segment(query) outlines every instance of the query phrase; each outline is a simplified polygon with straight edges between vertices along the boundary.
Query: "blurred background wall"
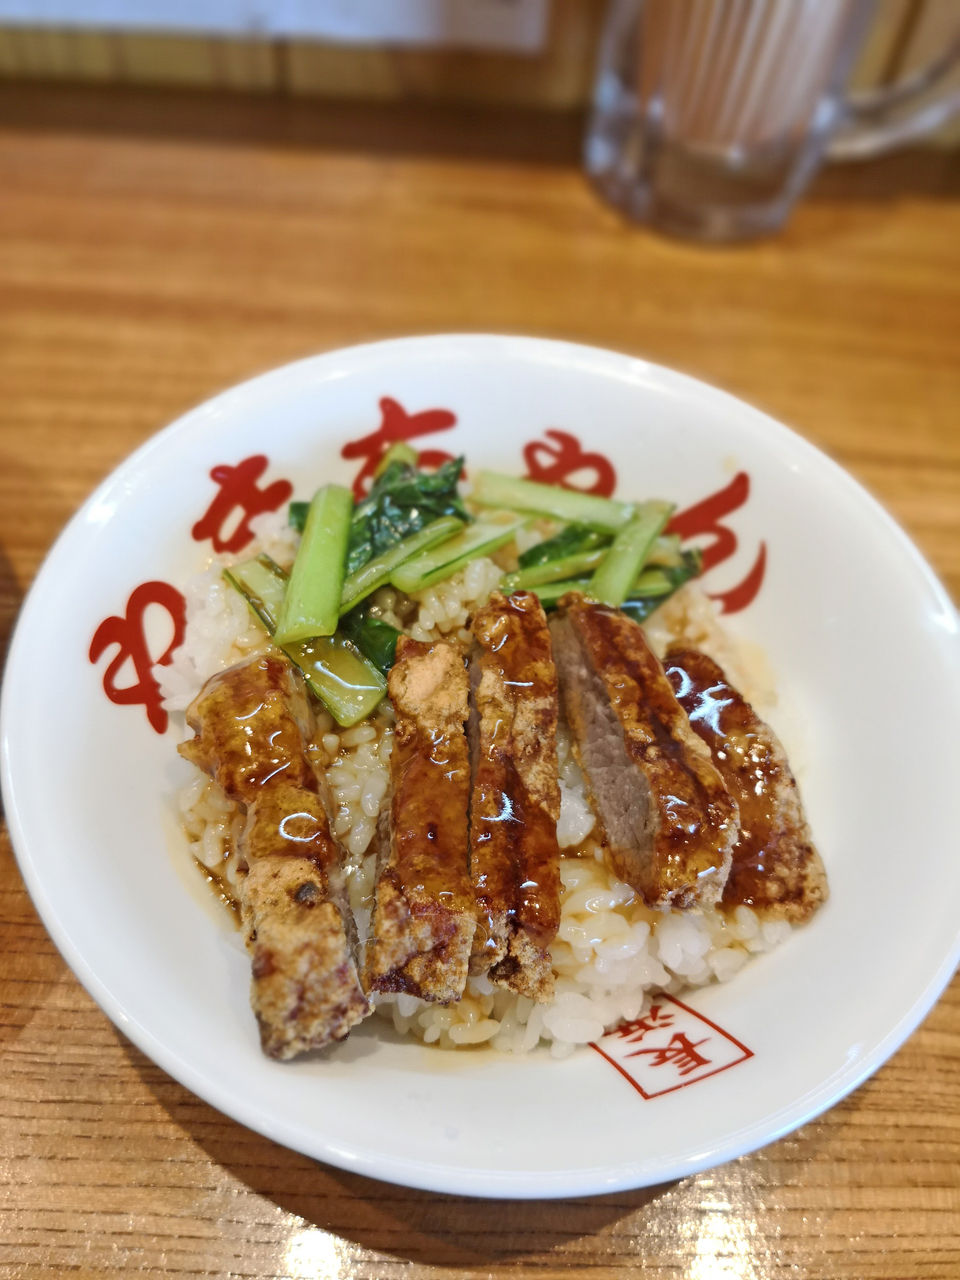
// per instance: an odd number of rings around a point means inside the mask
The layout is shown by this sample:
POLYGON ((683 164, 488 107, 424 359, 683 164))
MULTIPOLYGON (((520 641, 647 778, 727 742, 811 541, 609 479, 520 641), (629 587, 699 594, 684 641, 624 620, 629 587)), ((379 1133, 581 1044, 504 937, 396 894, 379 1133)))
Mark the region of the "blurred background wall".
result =
MULTIPOLYGON (((266 94, 378 100, 405 100, 508 105, 564 110, 581 108, 588 100, 605 0, 325 0, 189 0, 0 0, 0 77, 204 88, 266 94)), ((882 86, 903 77, 955 38, 960 20, 960 0, 877 0, 877 17, 853 80, 858 87, 882 86)), ((954 121, 929 139, 932 145, 960 146, 960 121, 954 121)))

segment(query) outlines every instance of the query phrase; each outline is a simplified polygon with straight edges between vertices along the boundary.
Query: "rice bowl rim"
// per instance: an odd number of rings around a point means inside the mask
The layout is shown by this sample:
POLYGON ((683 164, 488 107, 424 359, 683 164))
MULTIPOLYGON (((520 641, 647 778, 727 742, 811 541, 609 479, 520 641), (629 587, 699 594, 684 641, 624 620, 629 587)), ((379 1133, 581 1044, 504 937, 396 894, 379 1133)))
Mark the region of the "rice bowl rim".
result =
MULTIPOLYGON (((193 409, 141 447, 106 479, 75 515, 52 548, 24 604, 11 644, 0 706, 0 777, 8 824, 22 874, 45 925, 76 976, 116 1025, 157 1063, 200 1096, 252 1128, 295 1148, 345 1168, 418 1187, 477 1195, 562 1196, 640 1186, 691 1173, 748 1151, 797 1127, 852 1090, 890 1055, 929 1011, 960 959, 960 934, 944 952, 927 958, 896 1018, 860 1057, 762 1118, 703 1148, 694 1142, 672 1157, 663 1153, 616 1167, 600 1165, 553 1171, 495 1170, 410 1159, 323 1141, 252 1103, 248 1094, 229 1089, 153 1030, 149 1019, 116 994, 116 983, 92 960, 68 915, 63 886, 51 878, 37 832, 35 798, 25 773, 30 721, 37 713, 30 691, 36 676, 35 642, 49 624, 51 601, 75 566, 74 544, 83 543, 89 530, 108 522, 128 480, 149 468, 175 442, 270 397, 273 390, 304 377, 310 391, 352 375, 373 372, 395 357, 428 359, 438 368, 445 362, 517 363, 600 376, 711 412, 733 413, 743 440, 764 450, 773 443, 840 496, 847 512, 869 523, 891 566, 898 557, 925 597, 931 649, 949 678, 940 693, 960 704, 956 610, 925 559, 890 516, 849 475, 794 432, 730 396, 690 378, 633 358, 596 349, 545 340, 477 335, 397 339, 308 358, 243 383, 193 409)), ((944 895, 954 905, 960 896, 956 882, 944 895)), ((550 1064, 542 1069, 560 1071, 564 1064, 550 1064)))

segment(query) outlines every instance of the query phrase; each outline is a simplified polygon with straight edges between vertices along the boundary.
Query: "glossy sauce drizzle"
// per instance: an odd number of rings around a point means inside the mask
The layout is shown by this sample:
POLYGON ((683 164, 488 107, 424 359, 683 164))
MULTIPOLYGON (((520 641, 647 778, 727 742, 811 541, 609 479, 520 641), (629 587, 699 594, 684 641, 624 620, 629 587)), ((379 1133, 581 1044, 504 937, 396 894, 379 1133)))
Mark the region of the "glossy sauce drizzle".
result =
POLYGON ((484 780, 485 770, 479 770, 473 798, 473 845, 474 885, 477 896, 479 927, 487 939, 474 949, 494 950, 496 945, 491 937, 494 913, 522 925, 534 940, 545 946, 552 940, 559 924, 558 848, 555 822, 541 805, 533 804, 511 760, 491 760, 498 784, 484 780))
POLYGON ((452 912, 473 912, 473 895, 467 872, 467 819, 470 785, 469 759, 464 725, 467 715, 467 678, 460 652, 445 641, 432 645, 403 638, 398 648, 398 659, 389 676, 389 686, 396 717, 394 744, 390 762, 393 790, 391 809, 392 838, 386 873, 405 897, 423 904, 435 903, 452 912))
POLYGON ((320 874, 340 860, 319 795, 317 775, 307 755, 307 724, 309 716, 305 692, 286 660, 268 653, 230 669, 211 679, 190 712, 190 722, 198 737, 180 746, 181 754, 214 777, 229 798, 242 806, 251 816, 244 833, 243 850, 246 859, 287 854, 312 861, 320 874))
POLYGON ((709 658, 695 650, 672 649, 665 664, 666 672, 693 728, 710 749, 715 765, 740 808, 740 837, 733 851, 733 860, 722 898, 722 907, 731 908, 743 904, 759 910, 784 903, 784 865, 796 866, 796 828, 785 827, 782 798, 784 786, 793 789, 794 783, 784 759, 772 744, 770 734, 746 700, 728 683, 721 669, 709 658))
POLYGON ((600 674, 619 726, 624 727, 627 749, 649 780, 651 802, 657 805, 659 819, 655 839, 659 876, 678 885, 693 884, 701 877, 714 874, 722 864, 734 817, 733 806, 711 767, 704 768, 702 760, 689 749, 685 736, 686 725, 657 659, 647 645, 638 626, 617 611, 598 606, 575 603, 568 612, 579 619, 583 643, 588 647, 594 668, 600 674))
POLYGON ((474 952, 494 954, 504 926, 521 928, 537 946, 549 945, 559 925, 559 852, 556 835, 556 820, 559 807, 556 760, 557 689, 548 630, 538 600, 527 592, 505 599, 497 595, 475 618, 474 633, 479 645, 477 756, 471 807, 471 869, 477 900, 478 928, 474 952))

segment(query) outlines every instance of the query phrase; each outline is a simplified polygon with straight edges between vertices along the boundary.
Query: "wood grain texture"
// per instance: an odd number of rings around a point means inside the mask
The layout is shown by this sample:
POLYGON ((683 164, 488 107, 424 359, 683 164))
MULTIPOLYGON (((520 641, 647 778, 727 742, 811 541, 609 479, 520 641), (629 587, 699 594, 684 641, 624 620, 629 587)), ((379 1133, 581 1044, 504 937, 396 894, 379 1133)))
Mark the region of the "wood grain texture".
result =
MULTIPOLYGON (((440 103, 522 105, 562 110, 585 106, 593 94, 597 49, 609 0, 551 0, 545 48, 530 54, 372 44, 355 45, 311 39, 271 39, 258 34, 242 38, 188 34, 26 25, 0 25, 0 75, 17 78, 244 90, 250 92, 367 101, 423 100, 440 103)), ((872 88, 894 79, 901 69, 922 66, 956 34, 960 20, 955 0, 874 0, 874 15, 851 77, 856 88, 872 88)), ((960 121, 955 120, 937 129, 927 141, 938 146, 955 146, 960 140, 960 121)))
MULTIPOLYGON (((185 408, 248 374, 323 348, 389 335, 452 329, 526 331, 612 346, 685 370, 759 404, 819 444, 867 484, 905 525, 956 594, 960 593, 960 227, 957 168, 944 156, 825 177, 780 239, 734 250, 704 250, 629 228, 596 200, 580 175, 570 122, 480 117, 275 105, 259 113, 240 100, 0 88, 0 640, 54 535, 96 482, 138 443, 185 408)), ((331 1277, 589 1277, 606 1280, 639 1270, 656 1280, 751 1280, 826 1276, 849 1280, 954 1280, 960 1271, 960 983, 956 980, 920 1029, 879 1073, 831 1112, 762 1152, 669 1186, 570 1203, 494 1204, 407 1191, 327 1169, 244 1130, 200 1102, 149 1062, 108 1023, 66 968, 33 911, 3 835, 0 853, 0 1275, 21 1278, 144 1276, 331 1277)))

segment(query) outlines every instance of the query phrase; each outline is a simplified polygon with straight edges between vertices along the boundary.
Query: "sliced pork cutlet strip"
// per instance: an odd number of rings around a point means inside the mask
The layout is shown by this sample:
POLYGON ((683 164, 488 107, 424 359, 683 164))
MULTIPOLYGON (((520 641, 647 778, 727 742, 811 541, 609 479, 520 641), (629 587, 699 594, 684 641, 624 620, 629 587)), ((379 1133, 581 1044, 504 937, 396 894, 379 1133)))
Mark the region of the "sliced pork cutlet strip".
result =
POLYGON ((495 983, 537 1000, 549 1000, 554 990, 549 948, 560 924, 559 852, 556 828, 560 805, 556 735, 559 710, 557 680, 546 616, 535 594, 521 591, 506 599, 496 592, 474 618, 472 628, 477 647, 471 659, 471 683, 475 705, 470 724, 473 777, 470 832, 471 874, 477 901, 478 926, 473 945, 472 972, 487 973, 495 983))
POLYGON ((397 718, 390 761, 391 785, 389 824, 382 822, 374 909, 363 975, 367 991, 406 993, 439 1003, 455 1001, 463 994, 476 922, 474 900, 468 872, 468 817, 470 774, 465 724, 468 714, 468 680, 460 650, 445 641, 429 644, 401 636, 387 685, 397 718))
POLYGON ((252 962, 251 1004, 258 1021, 264 1053, 284 1060, 342 1039, 370 1010, 358 979, 356 926, 348 904, 339 847, 331 835, 319 781, 305 750, 312 728, 312 717, 302 676, 285 658, 273 654, 257 656, 212 677, 189 706, 186 720, 197 736, 179 747, 181 754, 216 780, 229 798, 244 808, 246 820, 238 852, 244 872, 239 883, 241 917, 252 962))
POLYGON ((668 652, 664 669, 692 727, 711 751, 713 761, 739 806, 741 828, 720 905, 726 910, 746 904, 764 917, 799 922, 808 918, 828 897, 827 877, 821 859, 813 844, 796 783, 784 751, 776 735, 729 682, 720 666, 700 651, 675 644, 668 652))
POLYGON ((718 902, 728 874, 739 827, 737 808, 702 742, 694 732, 640 626, 620 612, 573 594, 564 597, 551 627, 563 706, 596 809, 605 830, 609 860, 615 874, 637 891, 649 905, 684 908, 718 902))

